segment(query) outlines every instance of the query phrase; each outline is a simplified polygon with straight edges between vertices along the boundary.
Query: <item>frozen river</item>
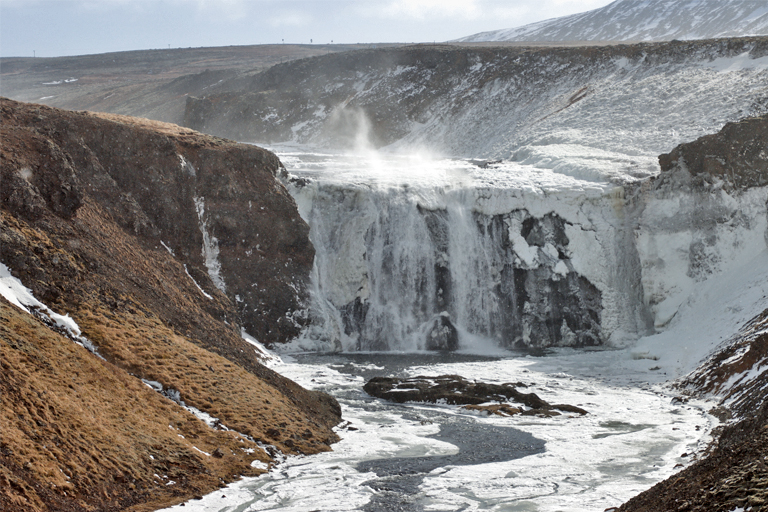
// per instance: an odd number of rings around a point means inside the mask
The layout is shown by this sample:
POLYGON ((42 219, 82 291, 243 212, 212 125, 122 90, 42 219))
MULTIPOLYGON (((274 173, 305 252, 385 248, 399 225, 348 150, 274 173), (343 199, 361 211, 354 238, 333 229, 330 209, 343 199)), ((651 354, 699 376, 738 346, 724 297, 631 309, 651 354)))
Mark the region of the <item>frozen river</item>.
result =
POLYGON ((342 438, 332 452, 306 457, 291 457, 264 476, 242 480, 200 499, 167 510, 236 512, 270 510, 295 511, 390 510, 591 511, 616 506, 692 461, 707 440, 712 418, 703 412, 703 403, 680 402, 652 381, 663 378, 648 368, 653 361, 632 359, 626 351, 580 351, 561 349, 541 356, 511 354, 495 356, 367 353, 363 354, 297 354, 272 368, 306 386, 333 394, 342 405, 344 421, 336 430, 342 438), (565 414, 553 417, 493 417, 446 405, 394 404, 370 397, 362 389, 364 382, 375 375, 436 375, 458 374, 466 378, 498 383, 522 381, 530 386, 525 392, 534 392, 548 402, 579 405, 590 412, 585 416, 565 414))

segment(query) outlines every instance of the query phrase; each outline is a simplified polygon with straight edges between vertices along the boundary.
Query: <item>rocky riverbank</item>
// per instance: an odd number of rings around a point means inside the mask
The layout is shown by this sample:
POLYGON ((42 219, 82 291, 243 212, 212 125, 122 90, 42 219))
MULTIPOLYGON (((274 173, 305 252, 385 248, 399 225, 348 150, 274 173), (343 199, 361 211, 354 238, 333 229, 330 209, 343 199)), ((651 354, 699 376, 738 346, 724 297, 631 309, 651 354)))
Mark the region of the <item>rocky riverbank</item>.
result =
POLYGON ((550 404, 534 393, 526 393, 518 391, 517 387, 528 387, 522 383, 511 383, 495 384, 468 380, 458 375, 443 375, 434 377, 425 377, 421 376, 410 378, 376 377, 368 381, 363 389, 372 396, 389 400, 398 403, 412 402, 435 403, 444 403, 452 405, 462 405, 469 410, 484 411, 489 414, 508 415, 520 414, 531 416, 537 415, 550 416, 558 415, 564 412, 585 415, 587 411, 579 407, 566 404, 550 404), (517 404, 512 406, 509 402, 517 404))

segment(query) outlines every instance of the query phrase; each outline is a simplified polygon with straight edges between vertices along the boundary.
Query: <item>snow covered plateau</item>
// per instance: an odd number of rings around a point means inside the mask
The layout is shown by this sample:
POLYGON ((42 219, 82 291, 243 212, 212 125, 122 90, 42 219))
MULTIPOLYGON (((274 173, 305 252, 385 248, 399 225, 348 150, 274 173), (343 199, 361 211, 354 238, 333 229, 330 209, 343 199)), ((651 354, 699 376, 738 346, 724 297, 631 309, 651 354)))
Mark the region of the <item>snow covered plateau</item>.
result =
POLYGON ((505 41, 524 41, 528 42, 559 41, 658 41, 702 39, 768 34, 768 6, 763 0, 617 0, 604 7, 582 13, 543 21, 520 27, 478 33, 458 40, 462 42, 505 41))

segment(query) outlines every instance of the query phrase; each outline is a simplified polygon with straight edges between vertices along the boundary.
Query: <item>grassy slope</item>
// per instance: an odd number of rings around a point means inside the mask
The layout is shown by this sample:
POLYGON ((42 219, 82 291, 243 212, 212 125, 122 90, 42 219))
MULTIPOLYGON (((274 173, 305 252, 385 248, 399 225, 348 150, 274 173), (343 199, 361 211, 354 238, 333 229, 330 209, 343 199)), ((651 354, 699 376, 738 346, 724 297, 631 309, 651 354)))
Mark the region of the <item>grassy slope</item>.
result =
MULTIPOLYGON (((212 298, 204 296, 186 272, 182 262, 165 250, 150 229, 140 232, 126 218, 153 223, 135 200, 121 196, 93 151, 55 137, 76 137, 82 116, 5 102, 0 151, 0 260, 56 313, 69 313, 107 361, 102 360, 27 313, 0 299, 0 510, 148 510, 210 492, 224 482, 261 472, 249 466, 253 460, 269 462, 274 456, 234 430, 287 453, 318 453, 339 438, 330 428, 340 420, 338 406, 331 397, 305 390, 260 364, 252 348, 240 338, 236 305, 213 286, 205 271, 189 259, 188 267, 212 298), (212 429, 181 407, 143 384, 141 377, 179 391, 182 400, 220 419, 231 431, 212 429), (80 147, 87 158, 73 154, 80 147), (132 205, 127 218, 125 204, 132 205)), ((91 119, 105 139, 116 133, 136 151, 137 158, 146 148, 137 143, 154 133, 148 123, 91 119)), ((186 135, 201 144, 209 142, 204 135, 186 135)), ((168 188, 166 195, 182 193, 168 188)))

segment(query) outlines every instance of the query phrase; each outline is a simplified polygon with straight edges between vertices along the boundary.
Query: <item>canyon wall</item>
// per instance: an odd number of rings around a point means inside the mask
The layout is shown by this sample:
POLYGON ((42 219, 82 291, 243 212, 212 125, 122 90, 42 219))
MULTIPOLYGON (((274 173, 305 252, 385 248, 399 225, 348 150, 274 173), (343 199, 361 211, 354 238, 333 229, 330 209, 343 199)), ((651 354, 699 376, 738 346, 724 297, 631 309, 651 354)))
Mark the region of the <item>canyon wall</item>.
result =
POLYGON ((237 90, 187 100, 186 125, 243 140, 307 144, 331 152, 341 148, 362 154, 375 147, 389 154, 428 154, 422 166, 394 161, 387 170, 373 157, 344 182, 342 167, 326 175, 315 173, 316 163, 288 162, 288 184, 310 226, 316 251, 311 330, 305 332, 302 346, 342 349, 415 349, 456 346, 455 340, 477 335, 505 347, 628 345, 641 336, 666 328, 700 283, 744 264, 765 249, 764 183, 713 184, 709 189, 687 187, 684 177, 657 156, 750 115, 763 115, 768 107, 768 37, 579 47, 473 47, 425 45, 331 55, 274 66, 237 90), (444 156, 462 160, 440 176, 432 172, 444 156), (406 179, 379 177, 385 174, 410 174, 406 179))
POLYGON ((676 145, 719 130, 724 122, 762 113, 768 104, 764 76, 768 51, 768 37, 596 46, 524 47, 435 45, 356 51, 279 64, 253 77, 249 84, 233 84, 228 92, 188 98, 184 124, 198 130, 243 141, 277 142, 288 141, 331 147, 389 146, 393 149, 423 148, 444 156, 514 160, 589 179, 625 175, 643 177, 657 173, 656 157, 676 145))
MULTIPOLYGON (((316 255, 311 304, 312 323, 298 343, 305 348, 364 350, 485 349, 496 346, 526 349, 559 346, 631 345, 641 337, 665 330, 710 279, 745 268, 765 251, 768 228, 765 116, 726 124, 722 131, 680 146, 660 157, 661 170, 655 177, 612 184, 571 180, 511 162, 409 161, 402 159, 364 160, 353 174, 315 173, 317 161, 293 162, 295 176, 286 181, 310 227, 316 255)), ((332 158, 325 165, 345 168, 348 162, 332 158)))
POLYGON ((265 352, 243 337, 269 343, 291 338, 302 325, 301 309, 314 252, 293 200, 275 177, 280 165, 275 155, 261 149, 212 138, 177 126, 124 117, 70 112, 2 99, 2 141, 0 158, 0 261, 7 269, 3 284, 20 281, 45 307, 30 306, 27 312, 0 298, 0 347, 3 431, 0 447, 0 504, 10 509, 143 510, 180 501, 210 491, 240 475, 258 474, 280 460, 280 453, 312 453, 327 450, 338 437, 331 429, 341 418, 337 402, 323 393, 307 391, 261 364, 265 352), (52 312, 72 318, 54 323, 52 312))

